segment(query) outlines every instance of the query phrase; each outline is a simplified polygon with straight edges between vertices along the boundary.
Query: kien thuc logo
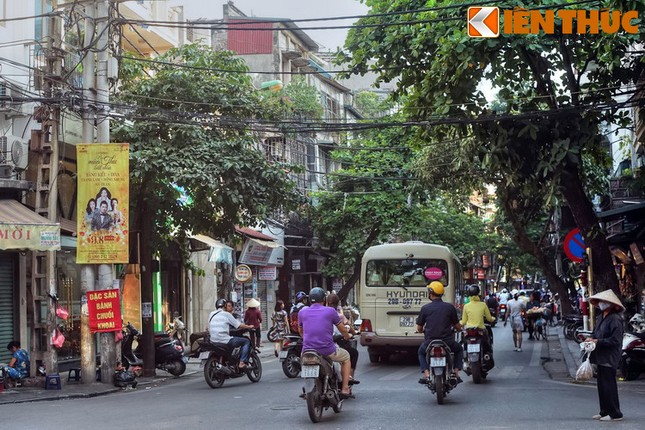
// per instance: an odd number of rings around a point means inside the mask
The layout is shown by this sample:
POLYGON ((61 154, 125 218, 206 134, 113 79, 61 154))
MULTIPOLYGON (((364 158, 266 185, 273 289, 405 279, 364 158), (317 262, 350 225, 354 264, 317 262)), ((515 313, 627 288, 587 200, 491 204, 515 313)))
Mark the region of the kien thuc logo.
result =
MULTIPOLYGON (((582 9, 534 10, 517 8, 502 10, 503 22, 503 34, 555 34, 557 19, 558 29, 563 34, 596 34, 603 33, 612 34, 622 31, 632 34, 639 34, 639 25, 632 22, 639 19, 638 12, 633 10, 624 12, 615 10, 601 9, 586 10, 582 9)), ((500 9, 496 7, 469 7, 467 13, 467 31, 469 36, 473 38, 489 38, 498 37, 500 33, 500 9)))
POLYGON ((470 37, 483 38, 493 38, 499 36, 499 7, 468 7, 468 34, 470 37))

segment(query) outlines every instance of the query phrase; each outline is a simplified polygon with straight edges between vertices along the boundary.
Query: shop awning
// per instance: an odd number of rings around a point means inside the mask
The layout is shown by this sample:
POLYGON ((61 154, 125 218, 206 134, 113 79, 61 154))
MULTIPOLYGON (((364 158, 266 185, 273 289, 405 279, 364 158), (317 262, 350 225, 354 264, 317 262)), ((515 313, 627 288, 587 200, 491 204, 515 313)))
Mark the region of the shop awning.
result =
POLYGON ((232 258, 233 248, 222 243, 222 242, 205 235, 191 235, 190 238, 197 240, 209 246, 210 248, 209 256, 208 261, 213 262, 221 262, 229 264, 233 264, 233 256, 232 258))
POLYGON ((286 247, 273 241, 262 240, 253 238, 251 238, 247 239, 249 240, 263 246, 270 248, 277 248, 281 247, 285 249, 287 249, 286 247))
POLYGON ((242 227, 236 226, 235 228, 236 232, 245 236, 256 239, 264 241, 273 241, 277 238, 262 233, 248 227, 242 227))
POLYGON ((19 249, 49 251, 60 250, 61 243, 60 236, 60 225, 45 218, 36 213, 15 200, 5 199, 0 201, 0 250, 19 249))

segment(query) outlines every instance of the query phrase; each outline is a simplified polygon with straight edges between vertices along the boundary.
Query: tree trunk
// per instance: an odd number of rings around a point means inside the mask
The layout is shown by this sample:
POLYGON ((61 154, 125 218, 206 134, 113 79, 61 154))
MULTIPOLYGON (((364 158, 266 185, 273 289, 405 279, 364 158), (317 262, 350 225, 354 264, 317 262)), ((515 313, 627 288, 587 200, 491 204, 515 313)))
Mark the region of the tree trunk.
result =
POLYGON ((577 225, 585 241, 585 245, 591 249, 591 259, 593 275, 593 291, 598 292, 611 289, 620 297, 621 295, 611 255, 605 234, 601 227, 591 202, 585 193, 577 166, 568 166, 562 173, 561 182, 563 195, 567 202, 577 225))
POLYGON ((533 242, 527 234, 525 228, 518 219, 512 208, 508 198, 503 198, 505 211, 516 233, 515 240, 519 247, 524 251, 534 256, 544 273, 551 289, 560 295, 561 301, 562 314, 572 313, 572 309, 568 293, 568 288, 562 280, 557 274, 555 269, 539 246, 533 242))

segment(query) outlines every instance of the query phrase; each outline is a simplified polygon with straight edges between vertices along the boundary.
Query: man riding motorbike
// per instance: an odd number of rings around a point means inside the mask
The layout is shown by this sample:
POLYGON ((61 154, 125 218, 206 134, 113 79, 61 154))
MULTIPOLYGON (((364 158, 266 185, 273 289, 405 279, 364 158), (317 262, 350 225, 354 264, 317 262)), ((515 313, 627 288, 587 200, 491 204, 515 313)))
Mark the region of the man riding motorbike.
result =
POLYGON ((488 306, 480 300, 480 288, 476 285, 471 285, 468 290, 468 294, 470 297, 470 302, 463 307, 462 320, 461 318, 460 324, 466 328, 476 328, 481 329, 483 334, 482 341, 482 348, 484 353, 488 352, 492 355, 492 351, 490 339, 488 331, 485 326, 485 320, 491 323, 495 320, 490 313, 488 306))
POLYGON ((308 298, 307 294, 303 291, 297 292, 295 297, 296 303, 291 307, 289 315, 290 325, 291 331, 295 333, 298 332, 298 315, 301 310, 308 305, 308 298))
POLYGON ((433 281, 428 286, 428 291, 431 302, 425 305, 421 308, 420 313, 416 320, 416 332, 425 334, 425 340, 420 346, 418 350, 418 356, 423 377, 418 382, 422 384, 428 384, 430 375, 426 355, 426 350, 431 341, 436 340, 441 340, 447 344, 450 349, 454 354, 454 365, 453 372, 458 382, 463 382, 459 376, 459 371, 463 366, 463 348, 454 338, 454 330, 460 331, 461 327, 455 307, 451 303, 443 302, 441 298, 444 293, 444 287, 442 283, 438 281, 433 281))
POLYGON ((333 336, 333 327, 336 326, 345 339, 350 339, 351 335, 347 330, 341 318, 336 310, 325 306, 326 291, 319 287, 315 287, 310 291, 309 298, 311 305, 301 309, 298 316, 299 332, 303 339, 303 351, 310 349, 314 350, 335 362, 340 362, 342 381, 341 398, 345 399, 350 397, 351 393, 349 386, 349 382, 351 370, 350 356, 348 352, 334 343, 333 336))
POLYGON ((230 336, 229 331, 231 326, 235 329, 254 329, 253 326, 244 324, 233 317, 232 313, 234 309, 234 305, 232 301, 228 301, 224 299, 219 299, 216 303, 216 310, 209 315, 209 334, 211 343, 222 343, 226 344, 232 349, 239 346, 241 347, 239 368, 242 369, 248 365, 249 361, 250 347, 251 347, 249 339, 245 337, 230 336))

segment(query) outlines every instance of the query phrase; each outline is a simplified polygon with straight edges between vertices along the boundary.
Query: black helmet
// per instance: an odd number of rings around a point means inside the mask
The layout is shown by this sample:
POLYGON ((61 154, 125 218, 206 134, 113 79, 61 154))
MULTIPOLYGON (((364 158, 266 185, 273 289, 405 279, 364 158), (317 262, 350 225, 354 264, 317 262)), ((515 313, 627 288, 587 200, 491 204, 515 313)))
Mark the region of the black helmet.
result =
POLYGON ((225 299, 218 299, 216 303, 216 309, 219 309, 225 307, 227 300, 225 299))
POLYGON ((306 298, 307 298, 307 294, 303 291, 300 291, 296 293, 296 302, 299 302, 306 298))
POLYGON ((479 296, 480 292, 480 289, 478 285, 470 285, 468 289, 468 296, 479 296))
POLYGON ((321 288, 320 287, 316 287, 311 290, 309 295, 309 299, 311 303, 323 303, 324 299, 325 299, 326 295, 325 291, 321 288))

